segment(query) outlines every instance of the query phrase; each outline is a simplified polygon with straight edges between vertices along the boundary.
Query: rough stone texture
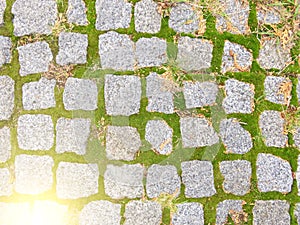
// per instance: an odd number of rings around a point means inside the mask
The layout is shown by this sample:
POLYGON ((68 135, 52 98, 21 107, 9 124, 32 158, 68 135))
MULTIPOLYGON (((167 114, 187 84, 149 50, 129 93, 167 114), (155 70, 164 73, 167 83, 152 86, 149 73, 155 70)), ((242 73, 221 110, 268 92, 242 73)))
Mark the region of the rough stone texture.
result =
POLYGON ((0 202, 1 220, 2 224, 10 225, 14 225, 15 224, 17 225, 25 223, 23 222, 28 220, 28 216, 30 213, 30 203, 28 202, 10 203, 4 202, 0 202), (17 211, 18 215, 16 217, 16 213, 17 211))
POLYGON ((139 164, 128 165, 116 166, 108 164, 104 176, 104 181, 105 193, 110 197, 114 199, 131 198, 140 198, 143 196, 144 192, 143 182, 144 170, 143 166, 139 164))
POLYGON ((216 103, 216 99, 218 92, 218 86, 216 83, 212 82, 189 82, 185 81, 184 84, 183 92, 185 101, 185 104, 187 109, 201 107, 214 105, 216 103))
MULTIPOLYGON (((127 34, 121 34, 111 31, 106 33, 99 36, 99 51, 101 66, 103 69, 126 70, 134 70, 135 62, 134 42, 130 38, 127 34)), ((120 0, 118 1, 124 1, 120 0)))
POLYGON ((10 196, 12 194, 13 188, 13 183, 11 181, 12 176, 14 176, 10 173, 9 169, 5 168, 0 168, 0 196, 10 196))
POLYGON ((283 77, 271 76, 267 76, 264 82, 264 91, 266 100, 267 100, 274 103, 279 104, 289 105, 291 98, 292 83, 290 79, 283 77))
POLYGON ((297 182, 298 196, 300 196, 300 155, 298 155, 297 165, 296 178, 297 182))
POLYGON ((53 173, 52 168, 53 170, 54 163, 53 159, 49 156, 42 156, 26 155, 17 155, 15 159, 15 192, 22 194, 40 194, 50 190, 53 184, 53 173))
POLYGON ((278 42, 276 38, 271 38, 273 39, 268 38, 270 39, 263 39, 261 42, 261 47, 259 52, 259 56, 257 60, 260 66, 264 69, 271 69, 273 68, 281 70, 292 60, 290 54, 290 49, 286 48, 285 50, 280 44, 276 43, 278 42))
POLYGON ((222 73, 231 72, 241 72, 250 71, 250 70, 252 63, 253 57, 251 52, 247 50, 244 46, 225 40, 224 50, 223 52, 221 69, 222 73))
POLYGON ((180 128, 182 139, 183 147, 186 148, 192 148, 199 147, 210 146, 219 142, 219 138, 217 134, 212 126, 206 118, 190 117, 182 117, 184 118, 180 118, 180 128))
POLYGON ((223 161, 219 163, 221 173, 224 178, 223 187, 224 192, 229 193, 240 196, 242 196, 250 192, 251 180, 252 171, 250 162, 245 160, 235 160, 233 161, 223 161))
MULTIPOLYGON (((0 36, 0 67, 4 66, 3 65, 11 62, 12 54, 12 42, 10 37, 0 36)), ((1 1, 3 0, 0 0, 0 9, 1 7, 1 1)), ((1 14, 0 16, 0 21, 1 19, 1 14)), ((0 25, 1 27, 1 23, 0 25)))
POLYGON ((47 35, 51 34, 52 27, 55 23, 57 16, 58 11, 57 8, 57 4, 55 0, 46 0, 48 1, 40 0, 16 0, 13 5, 12 8, 14 30, 14 36, 21 36, 33 34, 47 34, 47 35))
POLYGON ((8 76, 0 76, 0 121, 3 120, 9 120, 13 112, 14 108, 14 91, 15 81, 11 78, 8 76))
POLYGON ((130 161, 135 159, 135 155, 139 150, 142 144, 141 143, 140 136, 136 128, 128 126, 108 126, 106 134, 106 155, 108 159, 113 160, 123 160, 130 161))
POLYGON ((216 225, 222 225, 227 224, 228 216, 232 216, 234 212, 235 213, 243 213, 243 206, 244 202, 241 200, 224 200, 217 205, 217 207, 216 212, 217 210, 216 219, 216 225))
POLYGON ((265 145, 268 147, 278 147, 283 148, 287 145, 288 139, 287 135, 285 133, 284 135, 284 130, 285 122, 280 113, 280 112, 272 110, 264 110, 259 117, 259 125, 262 135, 264 138, 265 145))
POLYGON ((152 145, 152 149, 157 153, 164 155, 169 155, 172 151, 172 144, 173 130, 165 121, 161 120, 149 120, 146 125, 145 134, 145 139, 152 145))
POLYGON ((87 60, 88 35, 87 34, 83 34, 71 32, 67 33, 68 32, 61 32, 59 36, 59 51, 57 57, 56 55, 56 60, 57 64, 61 65, 76 64, 84 64, 88 61, 87 60))
POLYGON ((212 58, 213 45, 211 41, 203 39, 194 38, 186 37, 180 37, 178 43, 178 50, 177 61, 179 66, 184 70, 188 71, 201 70, 210 68, 211 64, 212 58))
POLYGON ((73 119, 63 118, 59 118, 56 125, 56 152, 59 153, 69 152, 73 152, 79 155, 83 155, 86 153, 86 149, 89 136, 90 132, 91 120, 89 119, 77 118, 73 119))
POLYGON ((56 190, 58 198, 65 199, 76 199, 84 197, 88 197, 94 194, 98 194, 98 186, 99 172, 97 164, 82 164, 78 163, 60 162, 57 169, 56 174, 56 190))
POLYGON ((154 34, 159 32, 161 27, 161 16, 157 10, 158 5, 152 0, 141 0, 135 4, 134 19, 135 17, 135 29, 137 32, 154 34))
POLYGON ((11 156, 11 148, 12 150, 11 141, 11 133, 10 128, 5 126, 5 127, 0 128, 0 163, 3 163, 7 161, 11 156))
POLYGON ((130 202, 126 204, 125 211, 124 215, 125 219, 124 225, 146 225, 144 224, 151 225, 157 225, 161 224, 162 216, 162 208, 160 204, 156 202, 148 201, 130 201, 130 202))
POLYGON ((115 204, 108 201, 101 200, 99 201, 93 201, 84 206, 84 207, 81 211, 79 217, 79 225, 119 225, 121 220, 120 211, 121 213, 121 205, 119 204, 115 204))
POLYGON ((295 131, 293 133, 293 138, 294 144, 299 150, 300 148, 300 127, 296 127, 295 131))
POLYGON ((257 200, 253 209, 253 225, 289 225, 290 223, 290 217, 289 213, 290 205, 287 201, 283 200, 269 200, 265 201, 261 200, 257 200))
POLYGON ((22 97, 23 107, 26 111, 27 110, 48 109, 56 106, 55 95, 54 91, 56 83, 55 79, 49 80, 43 77, 39 80, 40 81, 25 83, 22 87, 22 97))
POLYGON ((235 34, 246 34, 250 32, 250 29, 248 25, 249 12, 250 10, 248 1, 238 0, 219 0, 219 2, 220 6, 215 6, 222 9, 222 13, 216 16, 217 20, 216 21, 216 27, 219 32, 224 32, 226 31, 235 34), (220 15, 225 14, 225 17, 220 15))
POLYGON ((172 215, 172 220, 171 224, 174 225, 180 225, 184 224, 189 225, 204 225, 204 213, 202 204, 194 202, 188 202, 190 203, 185 203, 177 204, 176 206, 177 210, 175 214, 172 215))
POLYGON ((54 127, 53 122, 51 116, 42 114, 26 114, 20 116, 18 120, 17 129, 17 134, 18 144, 21 149, 28 150, 49 150, 53 146, 54 140, 54 127))
POLYGON ((96 82, 92 80, 85 79, 71 78, 72 77, 68 78, 66 83, 63 95, 63 100, 64 106, 66 110, 95 110, 97 109, 98 95, 98 91, 97 87, 96 82))
POLYGON ((136 54, 135 52, 137 62, 137 66, 138 68, 147 67, 162 66, 161 65, 167 62, 167 45, 166 41, 155 37, 151 37, 153 38, 140 38, 136 43, 136 54))
POLYGON ((262 7, 257 7, 257 19, 259 24, 276 24, 280 23, 281 19, 281 14, 280 16, 279 10, 282 10, 282 8, 269 6, 265 5, 262 7))
POLYGON ((74 23, 74 24, 83 26, 88 25, 87 15, 86 13, 87 11, 85 2, 82 0, 68 0, 67 18, 69 23, 74 23))
POLYGON ((299 225, 300 223, 300 203, 296 203, 295 206, 294 211, 294 215, 296 218, 297 224, 299 225))
POLYGON ((181 178, 182 176, 182 181, 185 186, 185 196, 188 198, 200 198, 214 196, 212 195, 216 194, 216 190, 214 184, 213 166, 211 162, 207 161, 203 161, 193 160, 195 161, 191 161, 183 162, 181 163, 182 173, 181 178))
POLYGON ((147 172, 146 191, 149 198, 154 198, 158 197, 162 194, 168 194, 178 196, 180 193, 180 185, 181 183, 180 178, 178 175, 176 167, 171 165, 163 165, 163 166, 156 164, 152 164, 154 165, 150 166, 147 172))
POLYGON ((291 192, 292 188, 293 181, 292 170, 289 162, 271 154, 259 153, 257 158, 256 165, 257 184, 259 192, 264 192, 275 191, 283 193, 287 193, 291 192))
POLYGON ((105 103, 106 113, 113 116, 123 115, 124 116, 129 116, 138 113, 140 108, 140 104, 142 92, 141 87, 141 81, 139 77, 131 75, 127 76, 128 75, 122 76, 113 75, 107 74, 109 75, 105 75, 105 79, 104 92, 105 103))
POLYGON ((21 76, 25 76, 31 74, 46 72, 48 71, 49 65, 53 58, 53 56, 50 48, 47 42, 43 41, 40 42, 30 43, 23 46, 18 47, 17 49, 19 54, 20 70, 19 72, 21 76))
POLYGON ((6 7, 6 0, 0 0, 0 26, 4 24, 4 14, 6 7))
POLYGON ((226 113, 226 114, 237 113, 251 114, 253 112, 254 108, 254 85, 236 80, 234 79, 229 79, 225 81, 225 88, 226 96, 223 101, 222 105, 226 113))
POLYGON ((131 3, 128 3, 124 0, 96 0, 96 6, 95 4, 97 17, 95 26, 97 30, 99 30, 103 31, 116 29, 121 28, 129 28, 131 19, 131 15, 132 5, 131 3))
POLYGON ((253 146, 251 134, 241 126, 237 119, 233 118, 229 119, 225 119, 221 121, 220 126, 220 135, 226 150, 226 153, 243 154, 244 154, 250 151, 253 146))

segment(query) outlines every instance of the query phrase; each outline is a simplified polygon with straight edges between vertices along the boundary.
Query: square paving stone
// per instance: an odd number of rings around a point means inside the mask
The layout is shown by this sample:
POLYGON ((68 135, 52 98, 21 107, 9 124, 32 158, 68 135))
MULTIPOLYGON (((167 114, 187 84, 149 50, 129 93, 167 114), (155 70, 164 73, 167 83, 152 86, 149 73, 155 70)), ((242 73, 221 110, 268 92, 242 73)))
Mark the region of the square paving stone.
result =
POLYGON ((87 60, 88 35, 87 34, 83 34, 71 32, 67 33, 68 32, 61 32, 59 36, 59 51, 57 57, 56 55, 56 60, 57 64, 61 65, 76 64, 84 64, 88 61, 87 60))
POLYGON ((300 127, 296 127, 294 131, 293 132, 293 138, 294 144, 299 150, 300 148, 300 127))
POLYGON ((56 125, 56 152, 59 153, 69 152, 73 152, 79 155, 83 155, 86 153, 86 149, 88 140, 90 133, 91 120, 89 119, 77 118, 72 119, 64 118, 59 118, 56 125))
POLYGON ((16 0, 13 5, 12 8, 14 30, 14 36, 21 36, 33 34, 45 34, 49 35, 52 31, 52 26, 54 26, 58 14, 57 3, 55 0, 16 0))
POLYGON ((5 127, 0 128, 0 163, 3 163, 6 162, 9 158, 10 160, 12 147, 11 144, 11 132, 9 127, 5 126, 5 127))
POLYGON ((141 143, 140 136, 136 128, 128 126, 108 126, 106 134, 106 155, 109 160, 124 160, 129 161, 134 160, 136 155, 140 148, 142 144, 141 143))
POLYGON ((281 16, 279 10, 283 10, 285 8, 281 7, 277 7, 265 5, 261 6, 261 5, 256 7, 257 14, 257 18, 259 25, 266 24, 270 25, 271 24, 279 24, 281 21, 281 16))
POLYGON ((206 118, 190 117, 183 117, 181 118, 180 119, 180 128, 182 139, 183 147, 186 148, 192 148, 199 147, 210 146, 219 142, 219 138, 218 135, 212 126, 206 118))
POLYGON ((259 192, 266 192, 275 191, 280 192, 284 194, 291 192, 292 188, 293 181, 292 170, 289 162, 271 154, 259 153, 257 157, 256 166, 257 184, 259 192))
MULTIPOLYGON (((0 36, 0 67, 1 67, 5 64, 10 63, 12 58, 12 42, 10 37, 0 36)), ((0 2, 0 8, 1 6, 1 0, 0 2)), ((0 16, 0 21, 1 19, 1 14, 0 16)))
POLYGON ((208 197, 212 196, 216 194, 216 191, 214 183, 213 166, 211 162, 207 161, 203 161, 193 160, 195 161, 190 161, 182 162, 181 165, 182 173, 181 178, 182 176, 182 182, 185 186, 185 196, 188 198, 199 198, 208 197))
POLYGON ((278 104, 289 105, 291 99, 292 83, 290 79, 284 77, 268 76, 267 76, 264 82, 264 91, 266 100, 278 104))
POLYGON ((131 198, 141 198, 144 193, 143 179, 144 173, 144 169, 142 165, 138 164, 127 165, 125 164, 121 166, 117 166, 109 164, 104 174, 104 181, 105 193, 110 197, 114 199, 131 198))
POLYGON ((96 5, 95 3, 97 17, 95 26, 97 30, 99 30, 103 31, 116 29, 121 28, 129 28, 131 19, 132 4, 124 0, 96 0, 96 5))
POLYGON ((53 171, 54 163, 53 159, 49 156, 42 156, 28 155, 22 154, 24 155, 17 155, 15 159, 15 189, 17 193, 24 194, 41 194, 47 191, 51 190, 53 183, 53 171))
POLYGON ((171 165, 166 165, 162 166, 157 164, 153 164, 148 168, 147 175, 146 188, 147 194, 149 198, 156 198, 160 196, 162 194, 167 194, 177 196, 180 194, 180 189, 181 183, 179 175, 178 175, 176 167, 171 165))
POLYGON ((57 169, 56 174, 56 190, 58 198, 65 199, 77 199, 90 196, 98 193, 98 188, 99 170, 97 164, 84 164, 78 163, 60 162, 57 169))
POLYGON ((28 202, 10 203, 4 202, 0 202, 1 220, 2 224, 11 225, 16 225, 23 224, 25 223, 23 222, 28 220, 28 214, 29 216, 31 212, 30 203, 28 202), (17 215, 16 217, 16 213, 17 211, 17 215))
POLYGON ((222 225, 227 224, 228 220, 228 216, 231 216, 232 220, 235 213, 236 214, 242 214, 243 212, 243 204, 245 204, 246 203, 241 200, 224 200, 217 205, 216 214, 216 225, 222 225))
POLYGON ((204 213, 202 204, 194 202, 190 202, 186 203, 176 204, 177 212, 170 216, 172 221, 171 224, 174 225, 180 225, 184 224, 189 225, 204 225, 204 213))
POLYGON ((211 66, 212 57, 213 45, 211 41, 203 39, 186 37, 180 37, 178 43, 178 51, 177 60, 178 64, 183 70, 188 71, 194 71, 206 69, 210 68, 211 66))
POLYGON ((165 63, 167 62, 167 44, 165 40, 154 37, 150 38, 140 38, 136 43, 136 54, 135 52, 137 63, 137 67, 141 68, 144 67, 149 67, 160 66, 165 63))
POLYGON ((125 211, 124 215, 125 219, 124 225, 146 225, 144 224, 151 225, 157 225, 161 224, 162 218, 162 208, 160 204, 156 202, 148 201, 130 201, 130 202, 126 204, 125 211))
POLYGON ((27 110, 48 109, 56 106, 55 94, 54 91, 56 83, 55 79, 49 80, 43 77, 39 80, 40 81, 25 83, 22 87, 22 97, 23 107, 26 111, 27 110))
POLYGON ((296 203, 295 206, 294 211, 294 215, 296 219, 298 225, 300 224, 300 203, 296 203))
POLYGON ((0 3, 0 25, 3 25, 4 23, 4 15, 7 4, 6 6, 6 0, 1 0, 0 3))
POLYGON ((235 160, 233 161, 223 161, 219 163, 221 173, 224 178, 223 187, 224 192, 240 196, 242 196, 250 192, 251 180, 252 171, 251 164, 249 161, 243 160, 235 160))
POLYGON ((152 0, 141 0, 135 4, 134 14, 135 24, 135 28, 136 32, 147 33, 149 33, 154 34, 159 32, 161 27, 161 17, 162 17, 157 10, 158 5, 152 0))
POLYGON ((17 130, 17 134, 18 144, 21 149, 28 150, 49 150, 53 146, 54 140, 54 127, 53 122, 51 116, 42 114, 26 114, 20 116, 18 120, 17 130))
POLYGON ((67 18, 69 23, 74 23, 74 24, 83 26, 88 25, 87 15, 87 11, 85 2, 82 0, 68 0, 67 18))
POLYGON ((63 95, 63 100, 64 106, 66 110, 84 110, 88 111, 95 110, 97 109, 98 99, 98 91, 96 82, 92 80, 85 79, 71 78, 71 77, 67 79, 63 95))
POLYGON ((253 209, 253 225, 284 225, 289 225, 290 223, 290 217, 289 213, 290 205, 287 201, 283 200, 269 200, 265 201, 261 200, 257 200, 253 209))
POLYGON ((19 72, 21 76, 25 76, 31 74, 46 72, 47 72, 51 61, 52 61, 53 57, 51 50, 47 42, 43 41, 39 42, 31 43, 21 46, 17 48, 19 55, 20 70, 19 72))
POLYGON ((123 76, 113 75, 107 74, 109 75, 105 75, 105 84, 104 88, 105 106, 107 115, 117 116, 119 115, 128 116, 139 113, 141 97, 142 93, 141 86, 141 81, 139 77, 131 75, 129 76, 125 75, 123 76))
POLYGON ((300 155, 298 155, 297 165, 296 178, 297 182, 298 196, 300 196, 300 155))
POLYGON ((11 78, 10 77, 5 75, 6 76, 0 76, 0 121, 3 120, 8 120, 11 118, 14 108, 14 91, 15 81, 11 78))
POLYGON ((188 109, 214 105, 216 103, 216 99, 218 92, 218 86, 216 83, 212 82, 189 82, 185 81, 183 91, 186 107, 188 109))
POLYGON ((119 204, 115 204, 108 201, 102 200, 98 201, 94 201, 90 202, 86 205, 84 207, 81 211, 79 217, 79 225, 120 225, 121 217, 120 212, 121 214, 121 205, 119 204))
POLYGON ((264 139, 264 142, 267 147, 275 147, 284 148, 288 143, 288 137, 284 132, 285 121, 282 117, 280 112, 272 110, 264 110, 259 117, 259 125, 262 135, 264 139))
POLYGON ((229 79, 225 81, 225 88, 226 96, 223 101, 222 105, 226 113, 227 114, 238 113, 251 114, 254 110, 254 85, 236 80, 234 79, 229 79))
POLYGON ((3 196, 8 196, 12 195, 13 189, 13 184, 12 179, 13 175, 10 173, 9 169, 5 168, 0 168, 0 197, 3 196))

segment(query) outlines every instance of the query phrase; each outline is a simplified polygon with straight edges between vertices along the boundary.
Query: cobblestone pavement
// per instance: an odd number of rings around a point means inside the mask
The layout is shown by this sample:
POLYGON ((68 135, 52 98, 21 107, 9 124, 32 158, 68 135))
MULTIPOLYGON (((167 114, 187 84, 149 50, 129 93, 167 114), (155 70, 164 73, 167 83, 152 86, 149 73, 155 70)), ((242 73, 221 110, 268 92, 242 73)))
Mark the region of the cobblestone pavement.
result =
POLYGON ((149 225, 170 224, 177 225, 228 224, 283 225, 300 224, 300 79, 299 1, 269 1, 273 4, 244 0, 165 1, 145 0, 0 0, 0 225, 118 225, 149 225))

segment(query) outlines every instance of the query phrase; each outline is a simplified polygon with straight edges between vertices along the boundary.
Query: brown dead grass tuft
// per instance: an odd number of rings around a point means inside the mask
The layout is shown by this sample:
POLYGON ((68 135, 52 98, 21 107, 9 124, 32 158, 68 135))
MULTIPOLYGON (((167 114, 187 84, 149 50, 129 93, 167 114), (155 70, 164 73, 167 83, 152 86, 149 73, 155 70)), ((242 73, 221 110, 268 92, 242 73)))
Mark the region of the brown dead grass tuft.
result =
POLYGON ((72 65, 59 66, 59 65, 52 63, 51 63, 49 67, 49 68, 48 72, 43 73, 42 76, 48 79, 55 79, 59 88, 63 88, 68 78, 73 76, 72 71, 74 68, 74 66, 72 65))

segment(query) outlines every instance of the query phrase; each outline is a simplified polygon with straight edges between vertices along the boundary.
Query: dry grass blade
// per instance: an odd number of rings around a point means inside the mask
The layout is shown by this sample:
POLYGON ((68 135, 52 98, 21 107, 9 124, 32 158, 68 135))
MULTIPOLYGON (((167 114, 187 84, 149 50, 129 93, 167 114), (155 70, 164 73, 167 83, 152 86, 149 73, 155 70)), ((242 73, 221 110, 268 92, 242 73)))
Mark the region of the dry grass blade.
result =
POLYGON ((73 76, 72 71, 74 67, 75 66, 71 65, 60 66, 53 63, 51 64, 50 64, 48 72, 43 73, 42 76, 48 79, 55 79, 57 83, 58 87, 63 88, 68 78, 73 76))

